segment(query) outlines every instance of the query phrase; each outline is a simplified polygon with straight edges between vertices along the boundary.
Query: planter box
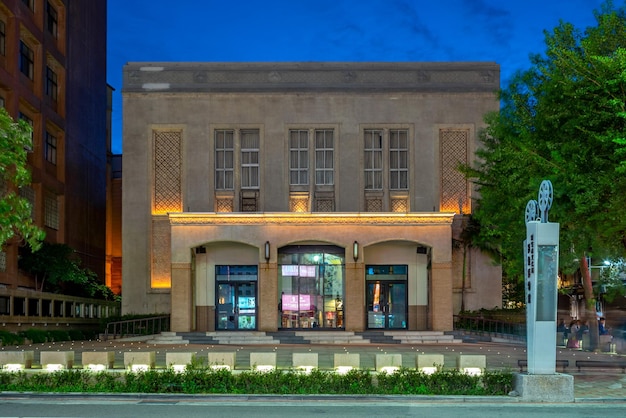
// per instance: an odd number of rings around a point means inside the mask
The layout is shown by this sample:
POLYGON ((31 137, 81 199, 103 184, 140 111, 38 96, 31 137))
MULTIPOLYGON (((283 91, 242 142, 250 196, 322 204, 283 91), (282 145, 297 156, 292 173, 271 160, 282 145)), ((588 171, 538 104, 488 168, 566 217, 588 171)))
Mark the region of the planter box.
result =
POLYGON ((34 351, 0 351, 0 365, 3 369, 7 365, 20 365, 24 368, 31 369, 34 358, 34 351))
POLYGON ((145 352, 138 351, 134 352, 124 352, 124 368, 127 369, 136 370, 153 369, 155 366, 155 351, 147 351, 145 352))
POLYGON ((73 367, 75 355, 74 351, 42 351, 40 354, 40 363, 43 368, 48 368, 52 367, 57 366, 64 369, 70 369, 73 367))
POLYGON ((105 369, 112 369, 114 366, 114 357, 115 353, 113 351, 97 352, 92 352, 86 351, 82 353, 82 364, 83 368, 99 368, 96 366, 104 366, 105 369))

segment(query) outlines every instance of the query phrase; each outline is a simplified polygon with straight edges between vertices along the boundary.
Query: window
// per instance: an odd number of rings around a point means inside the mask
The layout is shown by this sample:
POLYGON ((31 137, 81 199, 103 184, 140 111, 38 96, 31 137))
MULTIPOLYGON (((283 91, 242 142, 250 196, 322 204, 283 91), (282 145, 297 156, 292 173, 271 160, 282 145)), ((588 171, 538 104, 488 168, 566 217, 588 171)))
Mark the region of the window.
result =
POLYGON ((241 185, 242 189, 259 189, 259 130, 241 130, 241 185))
POLYGON ((46 193, 45 200, 44 210, 45 214, 45 226, 53 229, 57 230, 59 226, 59 217, 57 196, 50 192, 46 193))
POLYGON ((308 143, 308 131, 304 130, 293 130, 289 132, 290 158, 290 185, 308 185, 309 183, 308 143))
POLYGON ((31 130, 31 143, 30 147, 27 147, 28 151, 32 151, 33 149, 34 130, 34 126, 33 120, 23 113, 19 111, 19 116, 18 114, 19 119, 24 121, 33 128, 33 130, 31 130))
POLYGON ((24 198, 25 199, 29 202, 31 211, 31 217, 34 218, 35 216, 35 193, 31 186, 24 186, 19 189, 20 197, 24 198))
POLYGON ((45 156, 45 158, 49 163, 56 164, 57 162, 57 138, 48 132, 46 132, 45 156))
POLYGON ((34 4, 35 0, 22 0, 22 3, 26 5, 26 7, 32 11, 34 11, 34 4))
POLYGON ((58 31, 58 15, 57 11, 51 3, 47 1, 46 8, 46 14, 47 18, 46 25, 48 32, 52 34, 56 39, 58 31))
POLYGON ((365 133, 364 160, 365 180, 365 190, 382 190, 382 154, 383 132, 378 130, 367 130, 365 133))
POLYGON ((390 163, 389 167, 390 171, 390 190, 406 190, 408 187, 408 132, 405 130, 390 130, 390 147, 389 151, 390 163))
POLYGON ((334 185, 334 147, 333 130, 315 130, 315 177, 316 185, 334 185))
POLYGON ((46 84, 45 91, 46 95, 56 102, 57 100, 58 88, 57 79, 57 75, 50 67, 46 67, 46 84))
POLYGON ((0 21, 0 55, 5 56, 6 54, 6 25, 4 21, 0 21))
POLYGON ((408 130, 403 130, 391 129, 388 133, 388 148, 386 143, 387 133, 382 130, 377 130, 373 129, 364 131, 364 166, 365 190, 384 190, 384 184, 389 183, 388 190, 404 190, 408 189, 408 130), (384 160, 383 155, 388 153, 388 167, 384 167, 384 160), (388 179, 385 178, 385 171, 388 171, 388 179))
POLYGON ((215 130, 215 163, 216 167, 215 180, 215 186, 216 190, 234 190, 234 131, 230 130, 215 130))
POLYGON ((34 76, 34 52, 24 41, 20 41, 20 46, 19 67, 21 72, 30 79, 33 80, 34 76))

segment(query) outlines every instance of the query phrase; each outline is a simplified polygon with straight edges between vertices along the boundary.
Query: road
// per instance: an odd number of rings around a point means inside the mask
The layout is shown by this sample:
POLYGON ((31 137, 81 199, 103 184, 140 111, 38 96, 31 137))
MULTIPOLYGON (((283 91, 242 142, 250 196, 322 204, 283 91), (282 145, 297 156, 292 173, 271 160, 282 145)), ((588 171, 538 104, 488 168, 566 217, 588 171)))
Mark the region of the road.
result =
POLYGON ((130 417, 134 418, 199 417, 223 418, 243 417, 302 418, 326 416, 330 417, 359 418, 370 416, 398 417, 431 416, 444 417, 482 418, 486 416, 509 417, 534 416, 549 417, 594 417, 623 416, 626 405, 622 402, 554 404, 521 403, 504 399, 499 402, 496 398, 473 399, 463 398, 442 398, 435 400, 430 398, 402 397, 377 398, 348 396, 341 399, 337 397, 290 397, 286 398, 256 397, 216 397, 192 396, 183 398, 166 396, 150 397, 114 396, 32 396, 3 394, 0 398, 0 417, 130 417))

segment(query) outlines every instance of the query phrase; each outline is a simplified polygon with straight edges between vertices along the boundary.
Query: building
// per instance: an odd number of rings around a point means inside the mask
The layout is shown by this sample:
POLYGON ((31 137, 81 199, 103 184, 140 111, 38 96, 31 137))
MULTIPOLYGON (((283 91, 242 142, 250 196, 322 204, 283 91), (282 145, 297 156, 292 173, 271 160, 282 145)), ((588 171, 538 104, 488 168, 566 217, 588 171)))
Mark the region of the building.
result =
POLYGON ((501 306, 501 269, 475 250, 452 244, 471 209, 472 187, 455 168, 473 158, 484 114, 498 109, 499 67, 496 63, 128 63, 123 70, 123 140, 124 169, 122 193, 123 313, 170 313, 174 331, 329 329, 356 331, 368 329, 452 330, 453 315, 463 303, 466 309, 501 306))
MULTIPOLYGON (((19 192, 33 204, 33 217, 46 233, 46 240, 52 243, 64 243, 73 248, 82 259, 82 265, 95 272, 104 280, 105 265, 106 175, 107 141, 106 22, 106 0, 75 1, 59 0, 0 0, 0 103, 13 118, 27 121, 33 128, 33 148, 28 157, 32 175, 32 186, 24 188, 19 192)), ((0 287, 34 289, 33 281, 18 271, 19 243, 13 242, 5 246, 0 253, 0 287)))

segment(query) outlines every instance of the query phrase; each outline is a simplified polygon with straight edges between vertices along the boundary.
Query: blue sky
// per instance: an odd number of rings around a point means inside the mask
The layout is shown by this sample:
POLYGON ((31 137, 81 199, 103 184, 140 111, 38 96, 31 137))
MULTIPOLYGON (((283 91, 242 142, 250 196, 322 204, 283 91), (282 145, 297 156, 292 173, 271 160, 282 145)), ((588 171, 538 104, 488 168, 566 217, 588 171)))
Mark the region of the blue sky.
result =
POLYGON ((562 19, 582 29, 595 23, 592 12, 598 9, 605 0, 271 0, 108 0, 108 53, 107 72, 108 82, 115 89, 113 103, 113 152, 122 153, 122 68, 128 62, 275 62, 312 61, 494 61, 501 65, 501 85, 505 85, 514 72, 529 67, 529 54, 544 52, 544 29, 552 30, 562 19))

